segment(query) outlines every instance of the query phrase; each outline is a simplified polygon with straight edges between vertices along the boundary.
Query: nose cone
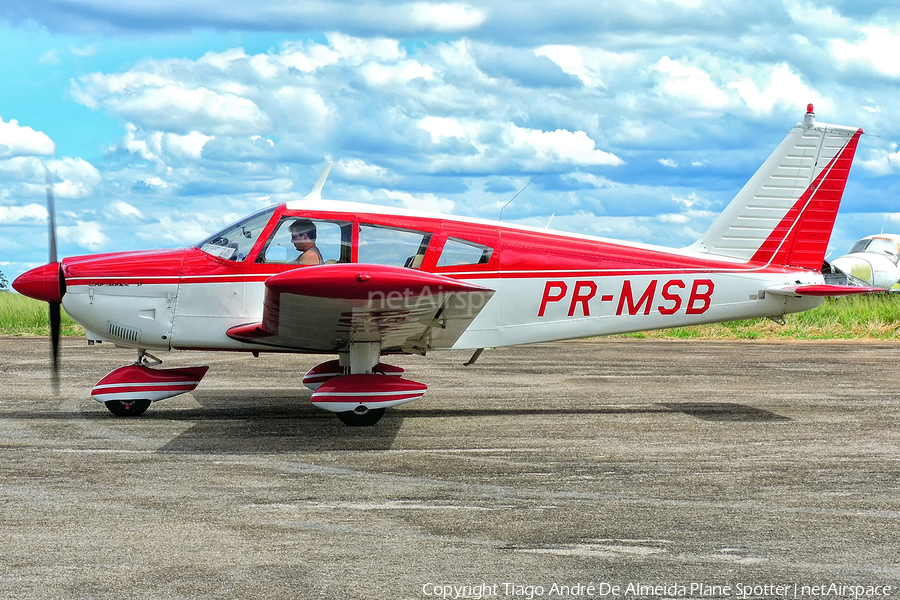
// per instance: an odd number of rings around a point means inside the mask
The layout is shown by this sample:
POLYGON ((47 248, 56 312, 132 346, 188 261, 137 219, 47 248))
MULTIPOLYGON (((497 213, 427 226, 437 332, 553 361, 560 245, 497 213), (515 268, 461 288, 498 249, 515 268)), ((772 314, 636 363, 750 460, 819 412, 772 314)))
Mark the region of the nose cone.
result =
POLYGON ((50 303, 60 303, 64 291, 59 262, 54 262, 31 270, 19 276, 12 285, 15 290, 24 295, 32 298, 50 303))

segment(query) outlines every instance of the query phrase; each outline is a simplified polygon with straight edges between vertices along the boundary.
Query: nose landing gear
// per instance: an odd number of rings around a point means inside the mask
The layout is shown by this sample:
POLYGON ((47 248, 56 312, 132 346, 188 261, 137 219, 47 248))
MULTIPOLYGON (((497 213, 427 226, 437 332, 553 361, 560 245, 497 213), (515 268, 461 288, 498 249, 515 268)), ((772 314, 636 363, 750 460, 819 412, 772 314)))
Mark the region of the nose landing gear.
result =
POLYGON ((118 417, 136 417, 141 415, 150 407, 151 400, 134 400, 130 401, 114 400, 104 402, 104 404, 111 413, 118 417))
POLYGON ((196 388, 208 370, 209 366, 172 369, 157 369, 149 368, 162 363, 159 359, 141 350, 135 364, 118 368, 107 375, 92 389, 92 398, 103 403, 110 412, 119 417, 134 417, 142 415, 153 402, 191 391, 196 388))

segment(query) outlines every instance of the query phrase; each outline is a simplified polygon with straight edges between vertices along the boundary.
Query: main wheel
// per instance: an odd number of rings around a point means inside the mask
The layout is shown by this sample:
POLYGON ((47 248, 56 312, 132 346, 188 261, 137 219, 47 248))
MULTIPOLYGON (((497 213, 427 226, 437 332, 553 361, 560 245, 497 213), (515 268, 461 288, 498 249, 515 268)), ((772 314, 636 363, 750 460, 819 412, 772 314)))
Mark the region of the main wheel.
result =
POLYGON ((129 401, 111 400, 104 403, 106 407, 110 412, 119 417, 136 417, 142 415, 149 407, 152 401, 148 400, 135 400, 129 401))
POLYGON ((349 426, 362 427, 375 425, 382 417, 386 409, 382 408, 378 409, 370 409, 365 412, 346 411, 336 413, 337 417, 345 424, 349 426))

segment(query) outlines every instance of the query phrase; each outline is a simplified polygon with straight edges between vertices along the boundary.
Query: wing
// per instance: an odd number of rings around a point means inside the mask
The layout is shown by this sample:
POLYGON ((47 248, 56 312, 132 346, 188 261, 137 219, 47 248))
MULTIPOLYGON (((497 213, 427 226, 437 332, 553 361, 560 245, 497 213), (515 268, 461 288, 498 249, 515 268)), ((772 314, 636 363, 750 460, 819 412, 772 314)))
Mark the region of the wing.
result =
POLYGON ((337 264, 300 268, 276 275, 267 280, 262 322, 232 327, 226 334, 236 340, 303 351, 330 353, 345 350, 351 342, 381 342, 383 352, 425 353, 429 349, 451 347, 493 296, 493 290, 442 276, 413 269, 371 264, 337 264))

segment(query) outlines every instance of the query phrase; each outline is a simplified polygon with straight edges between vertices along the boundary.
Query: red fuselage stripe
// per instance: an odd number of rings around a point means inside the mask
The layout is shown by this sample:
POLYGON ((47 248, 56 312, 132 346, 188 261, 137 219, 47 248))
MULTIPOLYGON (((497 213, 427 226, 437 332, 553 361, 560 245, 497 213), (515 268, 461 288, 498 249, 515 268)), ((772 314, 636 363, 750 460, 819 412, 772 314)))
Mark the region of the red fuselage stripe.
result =
MULTIPOLYGON (((442 275, 456 279, 530 279, 567 278, 591 278, 636 276, 748 273, 783 273, 785 268, 775 265, 749 265, 729 268, 670 268, 603 270, 543 270, 539 271, 442 273, 442 275)), ((151 285, 180 285, 222 283, 263 283, 272 275, 237 275, 228 277, 218 276, 195 276, 180 278, 175 277, 154 279, 137 276, 98 278, 79 278, 67 279, 66 283, 68 287, 88 286, 103 286, 120 287, 151 285)))

